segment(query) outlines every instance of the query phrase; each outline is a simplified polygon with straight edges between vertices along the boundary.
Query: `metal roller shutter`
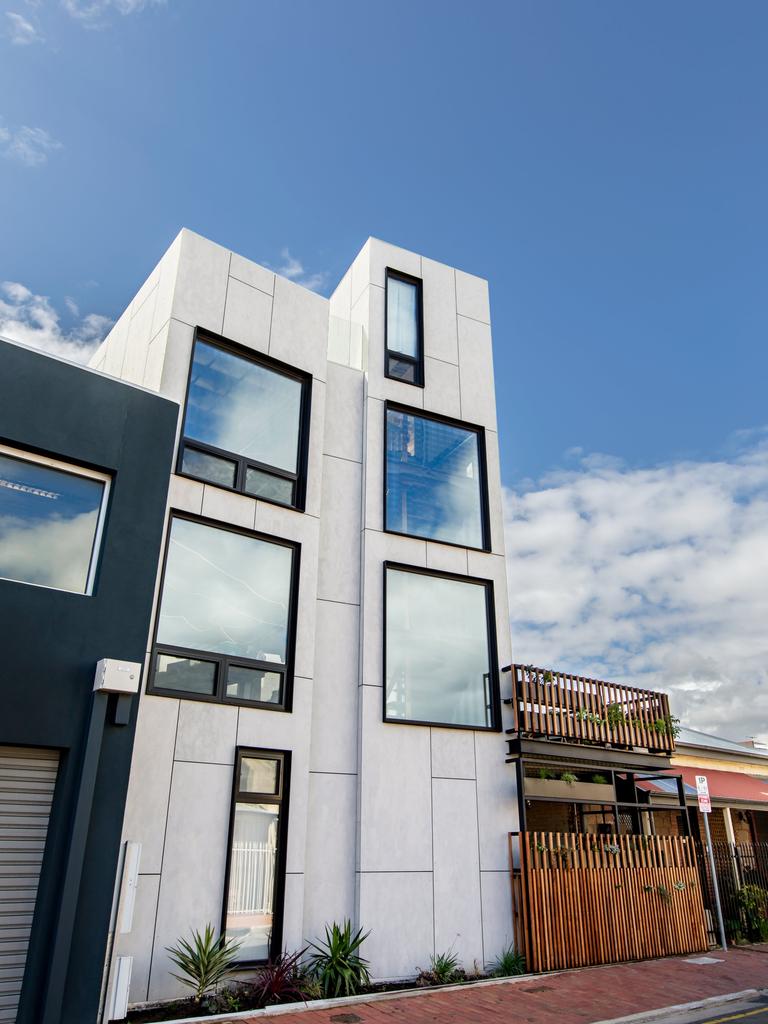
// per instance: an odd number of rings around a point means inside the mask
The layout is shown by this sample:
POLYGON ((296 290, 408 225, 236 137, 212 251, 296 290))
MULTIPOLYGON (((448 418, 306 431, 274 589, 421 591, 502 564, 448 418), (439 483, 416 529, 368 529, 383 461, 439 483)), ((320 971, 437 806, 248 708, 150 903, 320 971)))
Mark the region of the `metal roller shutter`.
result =
POLYGON ((15 1024, 49 819, 58 767, 58 751, 0 746, 0 1023, 15 1024))

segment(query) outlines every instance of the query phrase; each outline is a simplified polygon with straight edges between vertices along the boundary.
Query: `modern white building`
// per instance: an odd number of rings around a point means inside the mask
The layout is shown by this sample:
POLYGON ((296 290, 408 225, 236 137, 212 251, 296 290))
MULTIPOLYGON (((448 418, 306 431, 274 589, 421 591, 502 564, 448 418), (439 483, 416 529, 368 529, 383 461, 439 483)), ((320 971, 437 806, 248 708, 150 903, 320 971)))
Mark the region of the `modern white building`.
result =
POLYGON ((182 230, 94 357, 92 366, 180 402, 177 454, 147 654, 123 836, 140 854, 134 909, 117 917, 112 957, 132 957, 130 1003, 178 996, 165 947, 209 922, 240 938, 244 969, 322 935, 325 924, 347 917, 371 933, 363 949, 378 979, 411 976, 436 953, 453 949, 468 968, 492 961, 513 940, 507 835, 519 825, 514 773, 506 766, 500 668, 511 662, 488 287, 480 278, 373 238, 367 241, 329 300, 189 231, 182 230))

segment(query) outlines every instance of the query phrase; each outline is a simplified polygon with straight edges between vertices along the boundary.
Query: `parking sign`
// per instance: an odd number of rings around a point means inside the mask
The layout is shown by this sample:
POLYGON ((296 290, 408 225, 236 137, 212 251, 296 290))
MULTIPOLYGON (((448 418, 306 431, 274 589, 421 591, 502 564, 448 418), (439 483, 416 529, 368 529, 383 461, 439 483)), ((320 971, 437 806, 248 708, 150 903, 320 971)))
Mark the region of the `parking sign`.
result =
POLYGON ((707 776, 696 775, 696 783, 699 811, 706 814, 711 813, 711 802, 708 789, 707 776))

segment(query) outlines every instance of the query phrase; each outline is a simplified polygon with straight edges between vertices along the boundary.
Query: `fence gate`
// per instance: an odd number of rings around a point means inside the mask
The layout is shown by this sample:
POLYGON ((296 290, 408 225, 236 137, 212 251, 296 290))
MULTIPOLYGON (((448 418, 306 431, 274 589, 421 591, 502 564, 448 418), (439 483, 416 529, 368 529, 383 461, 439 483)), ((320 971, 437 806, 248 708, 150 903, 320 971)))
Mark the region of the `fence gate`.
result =
POLYGON ((530 970, 537 972, 698 952, 708 949, 707 931, 695 845, 691 838, 630 835, 561 834, 529 831, 509 834, 516 936, 530 970))

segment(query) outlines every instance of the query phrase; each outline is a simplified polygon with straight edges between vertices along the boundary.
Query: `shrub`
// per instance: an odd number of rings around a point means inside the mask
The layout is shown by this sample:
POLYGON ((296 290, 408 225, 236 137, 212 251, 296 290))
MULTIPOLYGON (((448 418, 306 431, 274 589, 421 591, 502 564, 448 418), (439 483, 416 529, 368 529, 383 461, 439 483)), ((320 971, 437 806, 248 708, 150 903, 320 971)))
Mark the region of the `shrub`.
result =
POLYGON ((303 949, 290 954, 283 953, 260 969, 256 977, 248 986, 257 1005, 261 1007, 289 1001, 304 1000, 305 992, 299 967, 299 961, 307 950, 303 949))
POLYGON ((738 894, 738 902, 744 916, 746 937, 751 941, 768 941, 768 890, 753 884, 749 884, 742 887, 738 894))
POLYGON ((608 785, 608 779, 603 775, 598 773, 591 776, 591 783, 598 785, 608 785))
POLYGON ((460 967, 458 956, 450 950, 444 953, 433 955, 430 959, 430 968, 420 970, 418 974, 417 983, 421 985, 443 985, 462 980, 465 976, 464 970, 460 967))
POLYGON ((517 975, 521 975, 525 973, 525 959, 523 954, 516 949, 513 945, 508 945, 500 954, 491 966, 492 975, 499 977, 508 977, 517 975))
POLYGON ((170 958, 181 973, 171 975, 183 984, 193 989, 195 1002, 200 1002, 204 995, 217 987, 231 971, 241 942, 231 939, 227 939, 222 935, 216 940, 213 925, 208 923, 202 936, 198 931, 192 930, 192 943, 180 938, 176 946, 166 948, 170 958))
POLYGON ((325 940, 318 943, 310 943, 310 948, 315 951, 309 957, 309 971, 321 986, 323 996, 329 998, 356 994, 361 988, 370 984, 369 963, 359 955, 359 949, 369 933, 364 934, 360 928, 353 936, 351 923, 347 918, 340 927, 335 921, 330 927, 325 927, 325 940))
POLYGON ((574 773, 565 771, 560 775, 561 781, 571 785, 577 782, 577 777, 574 773))

